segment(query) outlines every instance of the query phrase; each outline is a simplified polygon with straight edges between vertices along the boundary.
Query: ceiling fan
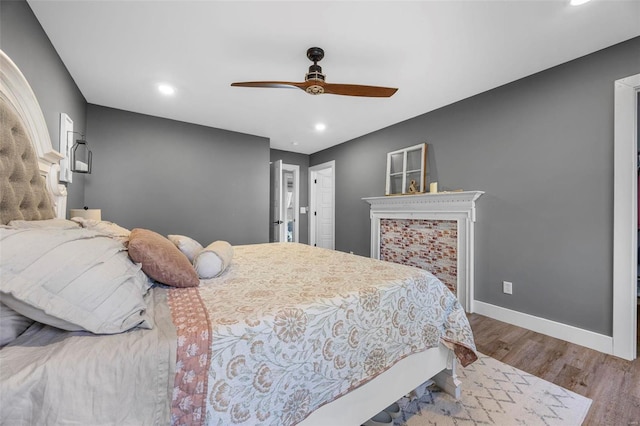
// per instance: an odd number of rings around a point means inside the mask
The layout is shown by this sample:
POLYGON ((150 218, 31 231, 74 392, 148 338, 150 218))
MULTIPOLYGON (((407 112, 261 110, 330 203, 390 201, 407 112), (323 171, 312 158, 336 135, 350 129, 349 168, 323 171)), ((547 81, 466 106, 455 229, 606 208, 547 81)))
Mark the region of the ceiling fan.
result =
POLYGON ((326 83, 322 68, 317 64, 324 56, 324 49, 317 47, 312 47, 307 50, 307 57, 314 63, 309 67, 309 71, 305 76, 305 82, 269 81, 239 82, 232 83, 231 86, 240 87, 275 88, 298 88, 303 90, 312 95, 329 94, 340 95, 366 97, 390 97, 399 89, 376 86, 345 84, 326 83))

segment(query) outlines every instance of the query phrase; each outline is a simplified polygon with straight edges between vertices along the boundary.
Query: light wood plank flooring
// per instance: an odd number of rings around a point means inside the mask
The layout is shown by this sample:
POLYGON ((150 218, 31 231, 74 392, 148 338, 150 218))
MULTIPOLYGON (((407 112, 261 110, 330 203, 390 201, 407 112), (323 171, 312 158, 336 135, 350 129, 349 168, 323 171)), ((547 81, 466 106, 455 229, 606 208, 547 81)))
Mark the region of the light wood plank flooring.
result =
POLYGON ((477 349, 482 353, 593 400, 592 405, 583 425, 610 425, 617 426, 640 425, 640 358, 631 362, 574 344, 476 314, 469 314, 469 320, 474 333, 477 349))

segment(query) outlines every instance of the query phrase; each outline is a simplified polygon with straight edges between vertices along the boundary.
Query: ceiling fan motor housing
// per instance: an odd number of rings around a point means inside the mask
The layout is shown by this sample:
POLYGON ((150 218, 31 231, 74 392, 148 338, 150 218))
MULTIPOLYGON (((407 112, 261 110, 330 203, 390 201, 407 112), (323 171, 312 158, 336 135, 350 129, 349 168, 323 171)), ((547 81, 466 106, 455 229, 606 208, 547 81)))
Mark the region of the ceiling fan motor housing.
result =
MULTIPOLYGON (((309 66, 309 72, 305 76, 305 81, 316 81, 320 83, 324 83, 325 77, 320 66, 316 64, 309 66)), ((321 85, 317 84, 313 84, 306 88, 306 92, 310 94, 316 95, 324 93, 324 89, 321 85)))
POLYGON ((325 81, 325 76, 322 72, 322 69, 320 65, 314 64, 309 67, 309 70, 305 77, 305 80, 320 80, 325 81))
MULTIPOLYGON (((322 68, 316 63, 324 57, 324 53, 323 49, 316 47, 312 47, 307 50, 307 58, 314 62, 309 68, 308 72, 305 76, 305 81, 316 81, 320 83, 325 83, 325 76, 322 72, 322 68)), ((318 95, 324 93, 324 89, 321 84, 313 84, 305 88, 307 93, 314 95, 318 95)))

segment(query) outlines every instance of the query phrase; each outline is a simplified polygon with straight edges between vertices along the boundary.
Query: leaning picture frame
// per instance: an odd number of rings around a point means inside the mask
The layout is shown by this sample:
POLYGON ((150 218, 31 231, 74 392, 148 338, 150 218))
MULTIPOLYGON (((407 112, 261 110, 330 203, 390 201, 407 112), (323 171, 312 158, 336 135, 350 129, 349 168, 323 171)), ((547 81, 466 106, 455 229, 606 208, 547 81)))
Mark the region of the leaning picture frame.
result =
POLYGON ((427 143, 423 143, 395 151, 387 153, 386 178, 386 184, 385 195, 397 195, 418 194, 426 192, 427 143))

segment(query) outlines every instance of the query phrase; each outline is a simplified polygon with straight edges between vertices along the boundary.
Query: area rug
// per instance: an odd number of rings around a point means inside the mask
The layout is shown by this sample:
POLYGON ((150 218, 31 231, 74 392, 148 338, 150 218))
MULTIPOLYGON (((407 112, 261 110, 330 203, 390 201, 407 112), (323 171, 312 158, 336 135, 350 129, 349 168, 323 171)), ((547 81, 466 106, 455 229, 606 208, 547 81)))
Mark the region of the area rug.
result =
POLYGON ((457 372, 462 382, 462 396, 459 402, 433 385, 423 385, 415 390, 413 398, 402 398, 398 403, 401 408, 400 414, 394 421, 394 426, 457 425, 498 425, 502 426, 519 425, 560 425, 565 426, 582 425, 591 404, 591 400, 554 384, 507 365, 483 354, 479 354, 479 359, 466 368, 458 368, 457 372))

